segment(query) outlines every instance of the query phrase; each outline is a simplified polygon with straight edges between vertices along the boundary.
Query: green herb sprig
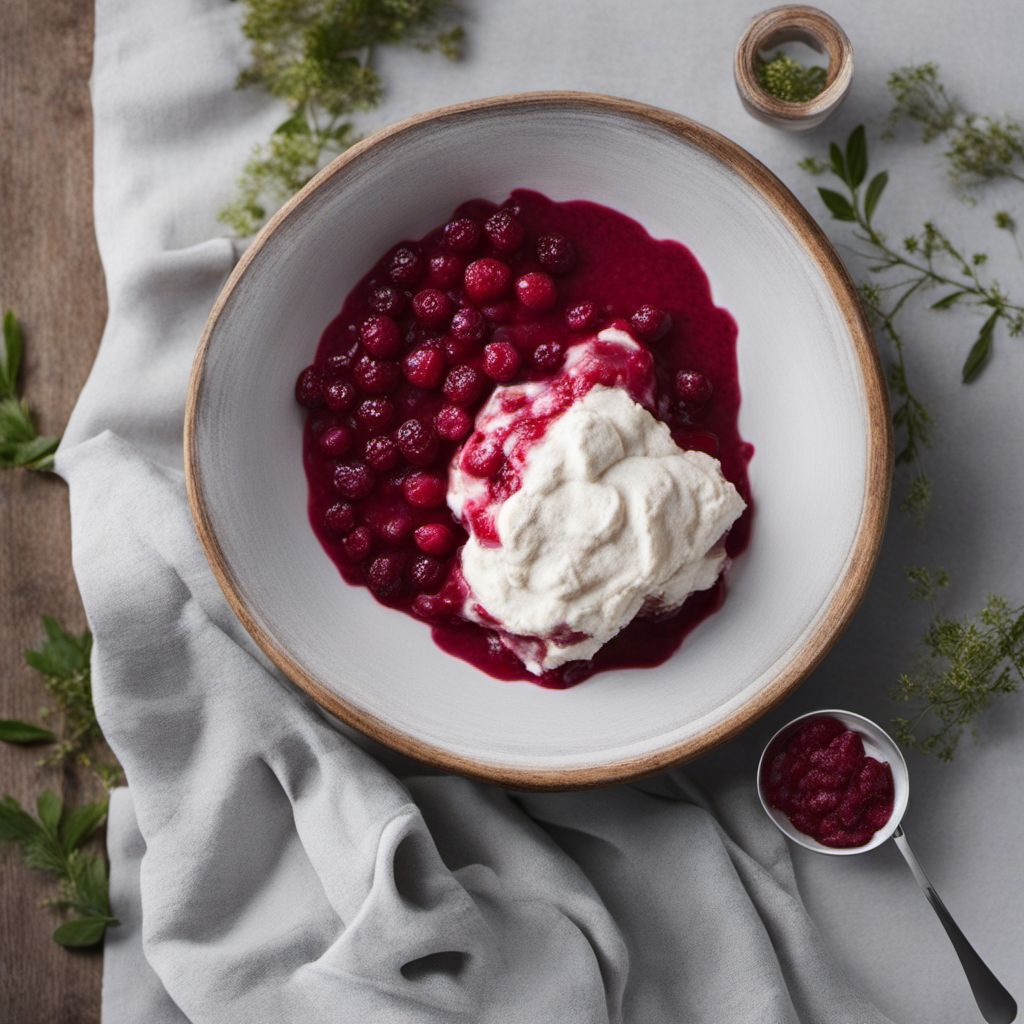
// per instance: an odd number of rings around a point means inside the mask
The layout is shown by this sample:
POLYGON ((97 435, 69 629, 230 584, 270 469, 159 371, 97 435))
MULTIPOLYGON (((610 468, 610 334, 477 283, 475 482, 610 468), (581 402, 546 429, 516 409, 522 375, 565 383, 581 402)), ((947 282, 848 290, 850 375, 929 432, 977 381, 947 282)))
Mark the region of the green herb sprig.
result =
POLYGON ((0 721, 0 741, 20 745, 55 744, 40 761, 42 766, 75 764, 91 770, 108 790, 119 783, 122 777, 120 768, 106 759, 106 748, 92 702, 90 659, 92 639, 88 631, 78 636, 69 632, 52 617, 42 617, 46 637, 39 649, 25 651, 25 662, 40 674, 54 706, 42 708, 43 725, 15 720, 0 721), (48 728, 51 719, 58 719, 59 725, 57 733, 48 728))
POLYGON ((806 102, 821 93, 825 87, 827 79, 827 68, 815 65, 807 66, 780 51, 767 59, 757 58, 756 68, 759 84, 770 95, 785 102, 806 102))
POLYGON ((991 358, 997 326, 1004 325, 1012 338, 1024 334, 1024 306, 1012 300, 999 284, 982 273, 989 256, 981 252, 970 253, 957 247, 934 221, 926 221, 919 232, 906 235, 898 246, 891 243, 872 221, 889 176, 885 170, 875 175, 861 192, 868 169, 868 154, 864 126, 858 126, 848 138, 845 154, 836 143, 831 143, 829 169, 846 187, 846 194, 820 187, 819 194, 835 220, 855 223, 854 237, 870 247, 864 257, 872 261, 869 271, 878 276, 899 272, 899 280, 891 281, 891 276, 864 291, 873 296, 893 295, 895 308, 920 291, 940 287, 946 291, 930 308, 942 312, 961 305, 977 310, 985 319, 969 351, 961 370, 963 383, 975 382, 991 358))
POLYGON ((912 121, 920 126, 923 142, 945 137, 948 147, 945 152, 950 179, 963 193, 984 182, 1005 178, 1024 182, 1024 126, 1013 118, 982 116, 965 110, 959 100, 949 95, 940 79, 938 65, 929 63, 899 68, 890 75, 887 84, 895 102, 888 119, 888 134, 892 134, 902 121, 912 121))
POLYGON ((914 598, 933 604, 933 617, 923 640, 924 656, 918 671, 901 675, 893 694, 895 701, 911 706, 908 715, 893 720, 894 737, 907 747, 951 761, 964 734, 975 730, 977 721, 999 695, 1015 692, 1024 680, 1024 606, 1014 607, 1005 597, 990 595, 981 611, 957 621, 934 610, 937 594, 949 584, 948 574, 916 566, 908 571, 914 598))
POLYGON ((3 320, 3 350, 0 354, 0 467, 8 468, 21 467, 36 470, 47 470, 52 468, 54 454, 60 438, 39 435, 27 403, 18 391, 18 381, 24 348, 23 330, 13 312, 8 309, 3 320))
POLYGON ((241 29, 250 43, 252 63, 239 74, 238 87, 260 86, 287 103, 290 113, 265 144, 257 146, 239 176, 237 197, 221 211, 218 218, 241 236, 253 234, 275 207, 303 186, 325 161, 359 140, 351 115, 374 108, 381 100, 384 84, 371 62, 378 46, 409 45, 425 51, 436 51, 453 60, 459 56, 464 36, 462 27, 451 23, 459 8, 449 0, 243 0, 246 9, 241 29))
POLYGON ((65 808, 60 797, 48 789, 38 797, 36 817, 29 813, 9 794, 0 801, 0 841, 11 844, 19 849, 26 866, 52 876, 58 883, 57 895, 45 902, 48 907, 71 916, 57 927, 53 934, 54 940, 63 946, 84 947, 96 945, 102 940, 107 928, 120 923, 111 915, 107 869, 101 857, 81 849, 104 821, 107 810, 107 801, 81 805, 71 810, 65 808))

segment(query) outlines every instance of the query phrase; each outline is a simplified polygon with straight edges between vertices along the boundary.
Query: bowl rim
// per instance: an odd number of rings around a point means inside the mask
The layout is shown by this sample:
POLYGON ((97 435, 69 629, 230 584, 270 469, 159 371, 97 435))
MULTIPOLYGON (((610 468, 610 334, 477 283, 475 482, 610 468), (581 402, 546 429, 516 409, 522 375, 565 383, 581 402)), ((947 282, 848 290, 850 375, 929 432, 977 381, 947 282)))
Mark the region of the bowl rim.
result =
POLYGON ((328 712, 376 741, 438 769, 518 789, 537 790, 581 789, 627 782, 691 760, 737 735, 791 693, 823 659, 844 629, 864 595, 880 549, 888 511, 893 454, 888 400, 879 358, 855 285, 825 234, 791 191, 763 164, 737 144, 696 121, 661 108, 602 94, 573 91, 547 91, 510 94, 464 102, 423 112, 383 128, 345 151, 322 169, 271 218, 242 255, 221 290, 207 320, 192 366, 184 417, 184 462, 187 496, 195 526, 208 561, 228 603, 252 638, 283 674, 328 712), (490 111, 525 111, 566 107, 634 118, 697 147, 737 174, 782 216, 825 278, 852 337, 866 406, 867 451, 864 505, 847 565, 819 622, 778 674, 763 688, 713 727, 679 742, 624 759, 580 767, 513 766, 462 755, 417 738, 354 705, 307 673, 257 622, 224 555, 206 504, 198 449, 197 418, 203 395, 205 359, 220 319, 238 283, 277 230, 323 186, 351 164, 368 158, 379 145, 429 124, 456 121, 490 111))

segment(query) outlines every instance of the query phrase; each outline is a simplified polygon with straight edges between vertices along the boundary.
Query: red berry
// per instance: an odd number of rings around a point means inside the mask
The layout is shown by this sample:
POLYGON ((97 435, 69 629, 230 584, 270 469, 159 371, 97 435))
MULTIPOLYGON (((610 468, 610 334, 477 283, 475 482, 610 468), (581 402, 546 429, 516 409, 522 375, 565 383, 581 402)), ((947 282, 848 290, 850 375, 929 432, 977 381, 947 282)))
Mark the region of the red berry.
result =
POLYGON ((452 302, 445 293, 435 288, 427 288, 419 292, 413 297, 412 304, 413 313, 420 322, 429 326, 438 326, 446 321, 452 314, 452 302))
POLYGON ((371 563, 367 573, 367 582, 370 589, 379 596, 389 596, 397 590, 401 582, 406 557, 400 553, 389 553, 375 558, 371 563))
POLYGON ((423 472, 413 472, 406 477, 402 484, 403 494, 406 500, 410 505, 421 508, 436 508, 445 503, 447 488, 446 481, 438 474, 423 472))
POLYGON ((389 392, 395 389, 401 381, 401 368, 397 362, 376 360, 364 354, 356 363, 353 369, 353 377, 356 384, 361 390, 369 394, 380 394, 389 392))
POLYGON ((710 400, 713 390, 711 383, 705 375, 696 371, 681 371, 676 374, 674 383, 677 395, 685 401, 697 404, 702 404, 710 400))
POLYGON ((347 534, 354 528, 356 520, 355 510, 352 505, 346 502, 338 502, 333 504, 326 510, 324 518, 326 527, 336 534, 347 534))
POLYGON ((399 449, 394 439, 386 435, 370 438, 366 443, 364 451, 364 459, 371 469, 378 473, 382 473, 394 468, 399 462, 399 449))
POLYGON ((401 291, 392 285, 384 284, 371 288, 368 298, 369 305, 377 312, 392 317, 399 315, 405 307, 406 297, 401 291))
POLYGON ((484 225, 484 230, 488 240, 495 250, 506 253, 514 251, 522 242, 525 237, 525 230, 521 223, 517 220, 511 210, 503 208, 494 212, 486 221, 484 225))
POLYGON ((414 558, 409 567, 408 573, 410 581, 415 589, 422 592, 436 589, 440 585, 443 575, 443 565, 435 559, 425 555, 421 555, 414 558))
POLYGON ((486 319, 494 323, 499 324, 511 322, 515 319, 517 308, 515 303, 510 300, 502 300, 502 301, 484 306, 482 312, 486 319))
POLYGON ((539 237, 537 244, 537 258, 541 265, 552 274, 563 274, 572 269, 576 261, 576 254, 573 244, 564 236, 557 234, 552 234, 539 237))
POLYGON ((297 402, 308 409, 316 409, 322 406, 324 399, 322 391, 323 383, 321 372, 314 366, 308 366, 300 374, 296 382, 295 395, 297 402))
POLYGON ((671 327, 672 323, 671 318, 667 312, 659 308, 649 305, 642 305, 630 318, 630 323, 638 335, 646 341, 656 341, 665 335, 671 327))
POLYGON ((387 271, 389 276, 394 283, 408 287, 418 282, 424 271, 424 262, 418 248, 408 245, 404 245, 396 248, 389 257, 387 263, 387 271))
POLYGON ((321 433, 318 439, 318 446, 325 455, 336 458, 343 456, 351 447, 353 439, 352 431, 346 426, 330 426, 321 433))
POLYGON ((459 217, 447 223, 443 229, 444 242, 448 247, 457 252, 468 252, 477 246, 481 236, 481 226, 479 222, 469 217, 459 217))
POLYGON ((440 383, 444 370, 445 361, 443 353, 435 347, 424 346, 407 353, 403 360, 403 371, 407 380, 415 386, 427 389, 435 388, 440 383))
POLYGON ((385 398, 369 398, 360 403, 355 413, 357 420, 374 434, 379 434, 388 428, 394 419, 395 413, 395 408, 392 402, 385 398))
POLYGON ((459 341, 469 344, 475 344, 482 340, 485 334, 487 326, 483 313, 471 307, 462 307, 452 317, 450 329, 451 335, 459 341))
POLYGON ((323 393, 328 408, 335 412, 343 413, 349 410, 355 402, 356 394, 354 387, 349 383, 342 381, 335 381, 325 387, 323 393))
POLYGON ((418 548, 426 554, 444 558, 454 550, 456 543, 455 537, 451 530, 446 525, 439 523, 431 523, 418 527, 414 533, 414 539, 418 548))
POLYGON ((438 438, 432 427, 423 421, 416 419, 408 419, 397 429, 396 436, 400 451, 407 461, 416 466, 427 466, 437 457, 439 445, 438 438))
POLYGON ((561 364, 564 356, 563 346, 558 341, 551 341, 540 344, 533 352, 533 363, 538 369, 551 370, 558 368, 561 364))
POLYGON ((413 532, 413 521, 408 512, 400 511, 378 522, 377 533, 386 546, 396 547, 402 545, 413 532))
POLYGON ((475 345, 467 341, 462 340, 450 335, 444 338, 443 343, 443 347, 445 356, 449 365, 463 362, 470 358, 473 352, 475 345))
POLYGON ((595 323, 597 316, 597 308, 593 302, 585 300, 569 308, 565 315, 566 324, 570 329, 578 331, 587 329, 595 323))
POLYGON ((370 317, 364 321, 360 329, 360 337, 365 351, 375 358, 382 359, 387 359, 397 355, 402 349, 402 336, 398 325, 391 317, 379 314, 370 317))
POLYGON ((448 405, 439 410, 435 418, 436 432, 443 438, 450 441, 461 441, 471 433, 473 426, 473 421, 466 411, 456 406, 448 405))
POLYGON ((473 302, 482 303, 498 298, 506 292, 511 280, 511 271, 507 264, 492 258, 483 258, 469 264, 464 273, 464 283, 467 295, 473 302))
POLYGON ((374 488, 374 477, 367 465, 358 461, 353 461, 340 464, 335 467, 333 478, 334 488, 344 497, 353 501, 367 497, 374 488))
POLYGON ((451 288, 461 281, 463 264, 459 258, 449 253, 440 253, 431 257, 429 261, 429 272, 428 279, 431 284, 442 289, 451 288))
POLYGON ((485 386, 485 380, 481 372, 466 364, 462 364, 453 368, 446 377, 443 386, 443 392, 450 401, 458 405, 470 405, 481 396, 485 386))
POLYGON ((495 342, 486 346, 484 352, 484 369, 487 375, 496 381, 503 382, 511 381, 519 371, 521 359, 519 353, 510 342, 495 342))
POLYGON ((505 456, 499 441, 493 437, 485 437, 476 443, 468 446, 463 454, 461 462, 463 469, 472 476, 483 478, 490 477, 499 470, 505 461, 505 456))
POLYGON ((355 529, 344 538, 341 545, 346 558, 353 562, 359 562, 366 558, 372 549, 373 545, 372 535, 367 527, 362 526, 355 529))
POLYGON ((515 288, 518 299, 521 304, 530 310, 539 311, 545 310, 554 305, 557 295, 554 282, 549 275, 537 272, 531 272, 520 277, 516 282, 515 288))

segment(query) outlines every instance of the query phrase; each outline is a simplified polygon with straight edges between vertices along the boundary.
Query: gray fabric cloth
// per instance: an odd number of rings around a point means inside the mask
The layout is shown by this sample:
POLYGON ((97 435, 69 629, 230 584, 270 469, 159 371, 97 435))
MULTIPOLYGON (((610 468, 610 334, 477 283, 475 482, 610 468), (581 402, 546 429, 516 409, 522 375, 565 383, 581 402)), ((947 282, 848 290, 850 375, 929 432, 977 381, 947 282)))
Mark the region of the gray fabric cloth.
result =
MULTIPOLYGON (((881 1022, 887 1018, 856 996, 825 947, 839 945, 858 976, 900 1007, 895 991, 913 992, 906 1018, 961 1022, 971 1003, 942 937, 899 865, 882 857, 801 862, 818 913, 833 915, 827 944, 806 917, 785 843, 758 810, 749 780, 758 747, 777 718, 694 769, 715 805, 707 806, 681 772, 611 791, 545 796, 512 794, 425 771, 329 723, 274 673, 228 610, 206 566, 188 516, 181 474, 181 425, 188 372, 205 317, 238 252, 214 222, 248 149, 281 121, 281 108, 257 92, 231 88, 245 56, 237 5, 223 0, 98 0, 94 77, 96 223, 111 311, 99 357, 66 433, 57 468, 70 481, 75 566, 95 640, 94 684, 100 721, 127 773, 129 789, 113 795, 109 833, 114 909, 124 923, 107 938, 103 1010, 105 1024, 358 1021, 689 1022, 881 1022), (911 943, 922 951, 916 972, 892 969, 911 943), (893 907, 908 928, 872 926, 893 907)), ((517 0, 516 5, 481 0, 470 9, 471 55, 458 67, 412 51, 380 55, 392 89, 374 124, 441 103, 517 89, 569 86, 621 94, 679 109, 731 134, 784 173, 811 145, 758 125, 741 112, 730 82, 731 47, 759 2, 708 4, 648 0, 626 24, 616 0, 517 0)), ((867 86, 851 99, 842 128, 884 109, 881 71, 908 59, 939 55, 952 26, 930 20, 916 28, 890 25, 888 9, 852 3, 835 12, 851 31, 867 86), (873 24, 892 27, 870 49, 873 24)), ((881 669, 870 633, 839 646, 846 670, 778 713, 797 714, 805 700, 864 708, 859 677, 881 669)), ((960 27, 981 39, 1007 32, 986 7, 960 27)), ((931 774, 924 787, 934 806, 947 784, 931 774)), ((882 578, 895 592, 902 548, 882 578)), ((1000 907, 979 897, 973 903, 982 921, 1000 907)), ((957 839, 931 828, 934 841, 955 852, 957 839)), ((973 809, 960 803, 956 813, 974 826, 973 809)), ((887 624, 884 600, 869 623, 887 624)), ((815 183, 794 182, 810 201, 815 183)), ((979 779, 996 773, 977 760, 979 779)))

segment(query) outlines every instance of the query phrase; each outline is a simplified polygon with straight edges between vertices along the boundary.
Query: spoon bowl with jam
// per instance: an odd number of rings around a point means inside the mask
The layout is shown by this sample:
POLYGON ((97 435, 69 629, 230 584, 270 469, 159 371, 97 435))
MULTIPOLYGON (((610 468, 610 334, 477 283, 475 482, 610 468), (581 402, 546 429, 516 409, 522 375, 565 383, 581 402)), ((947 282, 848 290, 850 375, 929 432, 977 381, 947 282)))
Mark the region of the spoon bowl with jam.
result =
POLYGON ((902 822, 909 800, 909 772, 900 748, 878 724, 860 715, 844 710, 826 710, 807 713, 784 726, 768 742, 757 766, 757 792, 768 817, 790 840, 814 852, 837 856, 866 853, 892 838, 944 928, 960 960, 983 1018, 990 1024, 1009 1024, 1018 1016, 1016 1003, 964 936, 923 871, 909 845, 902 822))

